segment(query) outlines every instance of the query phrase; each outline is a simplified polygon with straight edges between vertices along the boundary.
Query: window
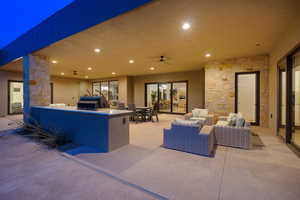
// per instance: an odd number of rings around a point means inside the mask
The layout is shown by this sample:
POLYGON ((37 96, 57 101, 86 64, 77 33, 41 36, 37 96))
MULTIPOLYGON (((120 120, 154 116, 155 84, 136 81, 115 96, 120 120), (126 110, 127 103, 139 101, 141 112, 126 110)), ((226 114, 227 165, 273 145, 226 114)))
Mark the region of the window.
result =
POLYGON ((93 96, 98 96, 102 95, 109 101, 114 100, 118 100, 119 90, 119 86, 118 81, 114 80, 112 81, 106 81, 94 82, 93 85, 93 96))

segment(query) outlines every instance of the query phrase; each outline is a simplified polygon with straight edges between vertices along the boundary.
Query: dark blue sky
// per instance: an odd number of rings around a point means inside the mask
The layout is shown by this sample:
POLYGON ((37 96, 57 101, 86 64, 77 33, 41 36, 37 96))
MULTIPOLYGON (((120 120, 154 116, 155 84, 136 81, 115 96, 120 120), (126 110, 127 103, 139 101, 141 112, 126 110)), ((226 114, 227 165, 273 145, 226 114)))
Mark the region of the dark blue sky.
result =
POLYGON ((75 0, 1 0, 0 5, 0 48, 4 47, 9 43, 41 22, 45 19, 53 14, 75 0))

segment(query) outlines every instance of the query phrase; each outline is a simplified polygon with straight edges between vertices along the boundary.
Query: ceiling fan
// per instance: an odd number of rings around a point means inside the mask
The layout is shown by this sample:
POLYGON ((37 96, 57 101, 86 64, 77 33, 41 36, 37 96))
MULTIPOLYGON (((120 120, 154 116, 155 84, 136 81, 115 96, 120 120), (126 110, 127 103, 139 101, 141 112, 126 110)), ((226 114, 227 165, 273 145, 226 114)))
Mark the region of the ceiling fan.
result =
POLYGON ((158 57, 155 57, 151 58, 153 62, 153 64, 161 64, 172 65, 172 62, 170 62, 171 59, 170 58, 163 55, 162 55, 158 57))

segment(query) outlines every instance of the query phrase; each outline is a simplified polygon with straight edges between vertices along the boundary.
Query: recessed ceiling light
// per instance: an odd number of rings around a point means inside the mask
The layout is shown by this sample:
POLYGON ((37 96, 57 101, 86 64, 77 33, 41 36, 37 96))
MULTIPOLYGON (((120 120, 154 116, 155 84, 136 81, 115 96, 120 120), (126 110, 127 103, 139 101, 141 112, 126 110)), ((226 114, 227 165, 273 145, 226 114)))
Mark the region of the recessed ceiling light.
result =
POLYGON ((97 53, 100 53, 101 51, 101 49, 97 48, 93 50, 97 53))
POLYGON ((116 75, 116 72, 112 72, 112 75, 116 75))
POLYGON ((136 61, 133 60, 129 60, 129 63, 132 64, 136 61))
POLYGON ((90 77, 86 76, 84 77, 87 79, 90 77))
POLYGON ((187 30, 191 28, 191 27, 190 23, 185 23, 182 25, 182 29, 187 30))
POLYGON ((212 55, 210 53, 206 53, 205 56, 206 57, 210 57, 212 55))
POLYGON ((88 67, 88 70, 91 71, 92 69, 92 67, 88 67))
POLYGON ((56 60, 52 60, 53 65, 54 64, 57 64, 57 61, 56 60))
POLYGON ((156 69, 153 67, 148 68, 152 71, 156 69))
POLYGON ((64 72, 61 72, 61 75, 64 76, 65 75, 64 72))

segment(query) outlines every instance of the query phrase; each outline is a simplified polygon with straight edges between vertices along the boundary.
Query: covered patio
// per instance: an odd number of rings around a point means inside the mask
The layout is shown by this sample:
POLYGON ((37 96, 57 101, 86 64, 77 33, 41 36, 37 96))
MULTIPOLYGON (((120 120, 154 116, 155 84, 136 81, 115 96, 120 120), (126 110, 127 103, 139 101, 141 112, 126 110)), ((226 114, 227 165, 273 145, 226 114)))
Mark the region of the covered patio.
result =
POLYGON ((300 162, 296 155, 279 139, 266 129, 260 128, 254 129, 256 136, 254 142, 254 149, 250 151, 227 147, 218 147, 214 158, 205 157, 167 149, 160 147, 162 140, 161 130, 168 127, 174 115, 159 115, 161 120, 157 123, 130 124, 130 145, 109 153, 99 154, 81 154, 74 156, 63 154, 54 150, 48 150, 44 147, 16 135, 5 135, 0 137, 1 166, 0 181, 1 185, 0 196, 6 199, 13 199, 22 197, 23 200, 35 198, 42 199, 52 199, 56 197, 62 199, 86 198, 133 199, 198 199, 227 200, 242 199, 246 200, 261 199, 283 200, 281 199, 297 200, 300 194, 298 189, 300 172, 300 162))

